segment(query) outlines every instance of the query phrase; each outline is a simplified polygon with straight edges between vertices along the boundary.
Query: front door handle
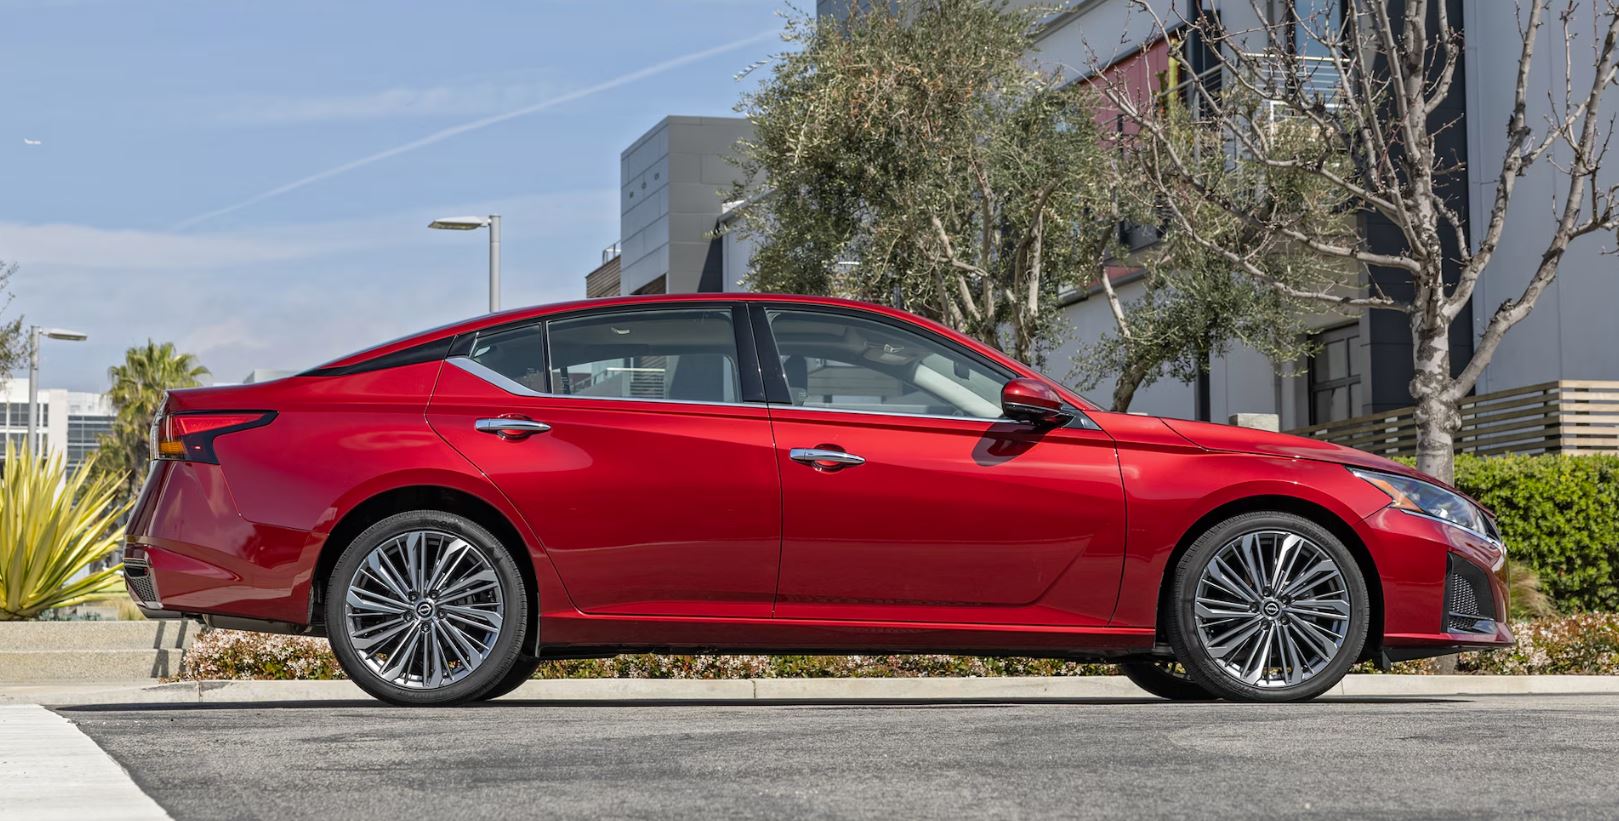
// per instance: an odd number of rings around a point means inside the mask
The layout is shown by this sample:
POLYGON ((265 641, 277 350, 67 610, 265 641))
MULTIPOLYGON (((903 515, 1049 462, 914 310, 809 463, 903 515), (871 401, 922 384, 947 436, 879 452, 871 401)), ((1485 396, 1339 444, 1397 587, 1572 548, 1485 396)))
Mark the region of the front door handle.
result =
POLYGON ((821 470, 832 470, 861 465, 866 461, 863 457, 845 452, 841 450, 825 448, 792 448, 789 453, 791 459, 811 466, 821 470))
POLYGON ((476 420, 475 427, 476 431, 498 435, 504 439, 521 439, 536 433, 541 433, 551 430, 551 425, 525 418, 505 417, 500 418, 486 418, 476 420))

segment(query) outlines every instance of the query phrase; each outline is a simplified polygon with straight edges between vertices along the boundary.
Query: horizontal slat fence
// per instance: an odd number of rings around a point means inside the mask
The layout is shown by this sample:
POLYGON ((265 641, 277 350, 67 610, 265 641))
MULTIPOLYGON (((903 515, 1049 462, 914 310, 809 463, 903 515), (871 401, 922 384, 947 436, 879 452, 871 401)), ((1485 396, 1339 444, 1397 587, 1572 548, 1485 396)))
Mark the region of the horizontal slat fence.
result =
MULTIPOLYGON (((1562 380, 1469 397, 1460 404, 1463 425, 1456 438, 1455 451, 1481 455, 1508 454, 1619 452, 1619 381, 1562 380)), ((1295 430, 1299 434, 1387 456, 1414 456, 1417 435, 1413 408, 1408 407, 1295 430)))

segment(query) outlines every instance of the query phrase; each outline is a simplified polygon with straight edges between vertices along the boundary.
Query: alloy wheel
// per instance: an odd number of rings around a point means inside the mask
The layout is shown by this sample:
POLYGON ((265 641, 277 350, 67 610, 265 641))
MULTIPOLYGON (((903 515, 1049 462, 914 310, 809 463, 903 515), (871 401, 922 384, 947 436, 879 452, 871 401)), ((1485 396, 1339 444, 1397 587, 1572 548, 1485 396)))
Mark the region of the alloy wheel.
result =
POLYGON ((431 690, 450 685, 467 677, 489 658, 500 635, 505 614, 505 603, 496 569, 482 550, 455 534, 434 530, 412 530, 382 542, 365 557, 350 579, 345 596, 345 627, 350 644, 367 667, 380 679, 407 689, 431 690))
POLYGON ((1236 537, 1218 549, 1203 570, 1196 584, 1194 614, 1196 638, 1216 666, 1232 679, 1257 688, 1287 688, 1302 684, 1326 669, 1341 652, 1350 631, 1351 598, 1343 570, 1326 550, 1301 534, 1280 530, 1259 530, 1236 537))

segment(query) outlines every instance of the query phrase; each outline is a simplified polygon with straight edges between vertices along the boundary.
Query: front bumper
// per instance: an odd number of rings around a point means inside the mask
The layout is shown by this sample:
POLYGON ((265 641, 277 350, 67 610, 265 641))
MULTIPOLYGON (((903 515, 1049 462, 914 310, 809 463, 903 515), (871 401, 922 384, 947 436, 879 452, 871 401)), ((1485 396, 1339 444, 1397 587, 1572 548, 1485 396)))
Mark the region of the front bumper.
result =
POLYGON ((1504 576, 1505 548, 1489 539, 1440 521, 1387 507, 1368 516, 1362 524, 1363 535, 1379 572, 1384 601, 1382 650, 1390 661, 1509 646, 1514 640, 1507 623, 1508 591, 1504 576))

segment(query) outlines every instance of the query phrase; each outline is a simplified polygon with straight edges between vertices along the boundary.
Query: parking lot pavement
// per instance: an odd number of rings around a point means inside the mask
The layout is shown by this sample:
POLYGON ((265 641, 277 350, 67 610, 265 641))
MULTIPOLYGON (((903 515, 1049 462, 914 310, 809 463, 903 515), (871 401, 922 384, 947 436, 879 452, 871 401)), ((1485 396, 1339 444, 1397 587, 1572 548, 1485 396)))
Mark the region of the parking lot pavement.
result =
POLYGON ((360 702, 289 705, 94 707, 57 709, 129 770, 137 783, 177 819, 387 817, 419 818, 805 816, 885 817, 998 816, 1458 816, 1614 817, 1619 804, 1619 696, 1538 696, 1324 701, 1300 705, 1174 704, 1148 699, 1005 703, 570 703, 509 701, 463 709, 411 710, 360 702))

